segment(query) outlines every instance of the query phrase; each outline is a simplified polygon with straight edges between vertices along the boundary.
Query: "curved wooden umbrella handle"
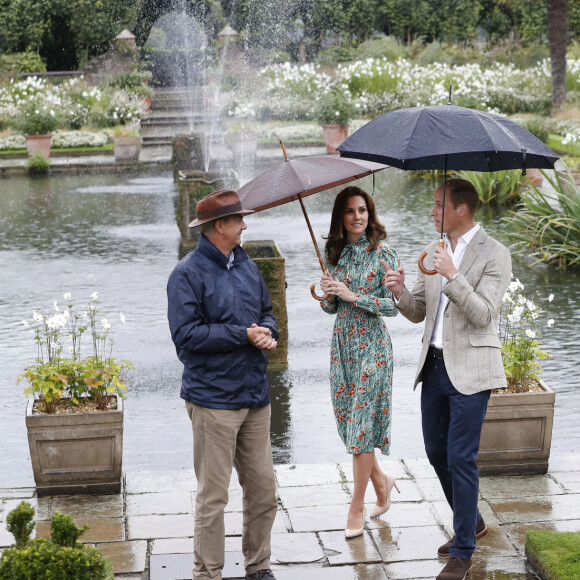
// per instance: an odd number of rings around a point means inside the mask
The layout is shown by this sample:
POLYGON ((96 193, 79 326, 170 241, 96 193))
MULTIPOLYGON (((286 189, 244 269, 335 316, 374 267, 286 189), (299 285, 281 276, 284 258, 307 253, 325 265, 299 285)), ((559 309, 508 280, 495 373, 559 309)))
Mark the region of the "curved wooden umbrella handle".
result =
POLYGON ((316 293, 314 284, 313 283, 310 287, 311 293, 313 298, 321 302, 330 298, 330 296, 325 294, 321 297, 319 297, 316 293))
MULTIPOLYGON (((423 265, 424 258, 427 256, 427 252, 423 251, 418 260, 418 266, 422 273, 423 273, 430 276, 438 273, 436 270, 430 270, 426 269, 423 265)), ((439 247, 443 248, 444 246, 444 242, 441 238, 439 241, 439 247)))

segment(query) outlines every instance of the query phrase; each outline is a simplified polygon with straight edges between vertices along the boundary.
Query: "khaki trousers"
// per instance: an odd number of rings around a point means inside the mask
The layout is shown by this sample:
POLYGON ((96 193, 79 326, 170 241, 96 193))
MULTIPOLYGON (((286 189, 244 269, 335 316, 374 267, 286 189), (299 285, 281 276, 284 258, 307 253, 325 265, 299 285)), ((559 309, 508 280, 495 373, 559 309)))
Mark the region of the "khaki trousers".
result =
POLYGON ((228 492, 233 464, 236 469, 243 492, 243 520, 242 543, 246 573, 250 574, 270 567, 271 541, 271 531, 277 510, 277 503, 275 495, 275 480, 270 439, 270 405, 255 409, 226 410, 201 407, 186 401, 186 408, 192 422, 194 458, 194 468, 198 483, 196 502, 194 540, 194 579, 221 579, 225 556, 225 537, 224 510, 228 502, 228 492))

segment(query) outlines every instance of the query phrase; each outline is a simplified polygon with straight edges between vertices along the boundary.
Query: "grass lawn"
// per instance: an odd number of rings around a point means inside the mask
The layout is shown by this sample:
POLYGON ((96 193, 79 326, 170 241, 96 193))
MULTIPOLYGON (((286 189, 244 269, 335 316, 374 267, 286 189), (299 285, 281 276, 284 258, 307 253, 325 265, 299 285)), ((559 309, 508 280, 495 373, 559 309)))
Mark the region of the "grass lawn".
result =
POLYGON ((564 145, 562 144, 563 136, 554 134, 550 134, 547 141, 547 145, 557 153, 564 153, 573 157, 580 157, 580 143, 572 143, 564 145))
MULTIPOLYGON (((102 146, 92 147, 62 148, 51 148, 51 154, 62 154, 60 155, 85 153, 87 154, 106 151, 113 151, 113 144, 106 144, 102 146)), ((14 150, 0 150, 0 157, 4 156, 8 157, 18 155, 27 156, 27 149, 14 150)))
POLYGON ((543 580, 578 580, 580 576, 580 532, 557 532, 546 530, 529 530, 526 535, 525 553, 532 566, 543 580))

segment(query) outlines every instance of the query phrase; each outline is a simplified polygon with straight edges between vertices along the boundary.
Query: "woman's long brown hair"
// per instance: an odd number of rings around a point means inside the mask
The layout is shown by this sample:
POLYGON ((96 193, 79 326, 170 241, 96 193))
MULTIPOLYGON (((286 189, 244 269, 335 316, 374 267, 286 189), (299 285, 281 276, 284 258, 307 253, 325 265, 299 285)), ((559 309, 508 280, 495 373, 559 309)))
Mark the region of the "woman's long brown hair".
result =
POLYGON ((345 214, 347 201, 352 197, 359 196, 364 198, 368 213, 368 222, 365 234, 373 250, 377 248, 379 241, 386 239, 387 235, 384 225, 378 221, 374 202, 371 196, 359 187, 353 186, 349 186, 341 191, 336 198, 334 204, 332 213, 330 229, 326 241, 325 249, 328 262, 335 267, 348 240, 347 235, 343 227, 343 219, 345 214))

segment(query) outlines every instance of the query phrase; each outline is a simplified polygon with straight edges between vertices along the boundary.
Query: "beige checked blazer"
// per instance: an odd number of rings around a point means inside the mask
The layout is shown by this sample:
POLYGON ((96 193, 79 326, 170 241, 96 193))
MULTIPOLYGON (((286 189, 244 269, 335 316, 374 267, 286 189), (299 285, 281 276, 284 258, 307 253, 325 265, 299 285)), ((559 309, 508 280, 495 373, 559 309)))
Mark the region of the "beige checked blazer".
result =
MULTIPOLYGON (((506 387, 506 381, 501 355, 501 344, 498 336, 499 310, 503 297, 511 280, 511 257, 508 249, 492 238, 480 227, 467 247, 459 268, 460 276, 447 284, 443 291, 449 299, 443 318, 443 352, 446 369, 453 386, 463 394, 472 394, 482 391, 506 387)), ((405 288, 397 307, 404 316, 414 323, 425 321, 425 327, 415 383, 415 389, 422 380, 422 370, 430 343, 438 308, 441 289, 441 275, 426 276, 420 270, 412 292, 405 288)), ((438 242, 434 242, 425 248, 428 254, 423 262, 426 268, 433 269, 433 254, 438 242)))

